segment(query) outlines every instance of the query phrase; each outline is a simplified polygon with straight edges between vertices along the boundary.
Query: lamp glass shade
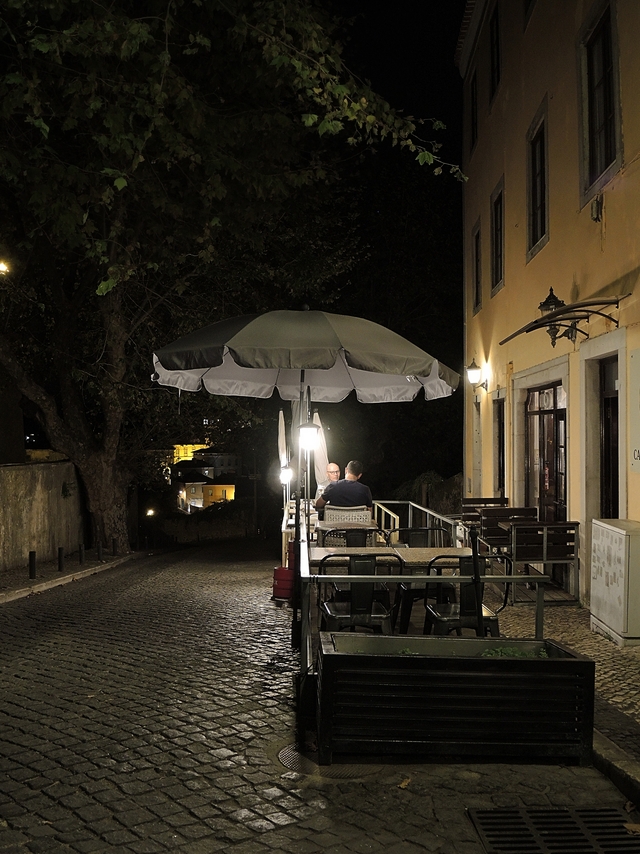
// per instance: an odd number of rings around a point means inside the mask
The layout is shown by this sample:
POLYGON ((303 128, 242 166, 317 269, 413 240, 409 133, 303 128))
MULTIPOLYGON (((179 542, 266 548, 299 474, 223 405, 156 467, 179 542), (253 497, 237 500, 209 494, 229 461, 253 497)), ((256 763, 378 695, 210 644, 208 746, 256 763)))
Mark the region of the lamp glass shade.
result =
POLYGON ((309 422, 300 426, 299 430, 300 444, 303 449, 310 452, 316 448, 319 438, 319 429, 317 425, 312 422, 309 422))
POLYGON ((472 385, 476 385, 480 382, 481 378, 482 371, 480 367, 476 364, 474 359, 471 364, 467 368, 467 376, 469 381, 472 385))
POLYGON ((538 308, 543 315, 563 307, 566 305, 564 301, 559 298, 555 295, 552 287, 551 287, 548 295, 544 301, 539 304, 538 308))
POLYGON ((284 485, 290 483, 293 475, 293 470, 289 467, 283 467, 280 471, 280 482, 284 485))

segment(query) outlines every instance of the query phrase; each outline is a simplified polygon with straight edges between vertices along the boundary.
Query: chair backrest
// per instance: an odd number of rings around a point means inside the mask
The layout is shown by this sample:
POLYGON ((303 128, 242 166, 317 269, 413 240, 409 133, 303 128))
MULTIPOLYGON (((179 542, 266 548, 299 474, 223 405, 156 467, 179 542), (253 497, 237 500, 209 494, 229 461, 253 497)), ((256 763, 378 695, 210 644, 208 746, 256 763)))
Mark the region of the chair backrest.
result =
MULTIPOLYGON (((372 609, 374 588, 374 583, 359 583, 351 585, 350 604, 351 614, 370 614, 372 609)), ((349 558, 349 575, 375 575, 376 563, 376 555, 356 555, 349 558)))
POLYGON ((361 548, 368 546, 368 536, 372 533, 370 529, 362 528, 351 528, 347 529, 333 528, 323 533, 323 545, 334 545, 338 540, 347 547, 361 548))
POLYGON ((519 563, 525 561, 533 563, 573 563, 577 558, 579 546, 579 522, 548 523, 536 522, 522 522, 513 524, 511 532, 510 554, 514 561, 519 563))
POLYGON ((481 527, 480 538, 492 546, 508 546, 510 539, 509 532, 499 527, 500 522, 519 520, 537 520, 539 510, 535 507, 487 507, 480 510, 481 527))
POLYGON ((371 522, 371 512, 367 509, 366 505, 350 507, 345 507, 328 504, 324 508, 324 518, 326 522, 371 522))
POLYGON ((399 542, 406 544, 409 548, 446 548, 452 546, 451 532, 443 526, 434 526, 433 527, 399 528, 389 530, 386 534, 387 543, 394 543, 396 535, 399 542))
MULTIPOLYGON (((476 585, 471 582, 459 584, 459 612, 461 617, 473 617, 477 615, 476 585)), ((469 575, 473 575, 473 557, 462 557, 460 560, 460 574, 465 576, 469 575)), ((479 556, 479 567, 481 576, 486 574, 486 559, 479 556)), ((484 582, 480 586, 480 593, 482 597, 484 593, 484 582)))

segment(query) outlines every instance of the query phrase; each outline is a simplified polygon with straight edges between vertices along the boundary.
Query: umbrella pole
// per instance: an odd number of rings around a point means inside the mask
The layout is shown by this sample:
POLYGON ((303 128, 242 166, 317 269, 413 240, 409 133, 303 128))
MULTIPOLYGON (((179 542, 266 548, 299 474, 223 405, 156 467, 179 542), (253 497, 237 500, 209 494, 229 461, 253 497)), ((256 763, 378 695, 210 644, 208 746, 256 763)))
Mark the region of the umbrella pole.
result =
MULTIPOLYGON (((292 605, 292 615, 291 644, 294 649, 301 649, 301 624, 297 617, 301 599, 300 561, 301 551, 301 532, 300 528, 301 512, 302 465, 303 455, 300 438, 298 434, 298 461, 296 481, 295 527, 294 542, 294 554, 295 560, 292 605)), ((299 418, 302 418, 305 391, 304 386, 304 370, 301 370, 300 387, 300 409, 299 418)), ((295 428, 299 430, 301 422, 295 428)))
POLYGON ((480 571, 478 548, 478 531, 473 525, 469 532, 472 552, 473 580, 475 587, 477 621, 476 634, 479 637, 484 637, 484 630, 483 607, 482 601, 483 597, 482 582, 480 571))

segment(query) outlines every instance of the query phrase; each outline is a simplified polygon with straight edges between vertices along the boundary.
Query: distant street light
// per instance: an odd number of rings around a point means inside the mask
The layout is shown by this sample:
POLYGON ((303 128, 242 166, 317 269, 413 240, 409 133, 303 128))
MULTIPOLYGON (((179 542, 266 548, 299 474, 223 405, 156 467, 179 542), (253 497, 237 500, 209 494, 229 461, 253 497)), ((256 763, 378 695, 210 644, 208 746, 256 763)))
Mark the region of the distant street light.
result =
POLYGON ((9 272, 10 272, 10 269, 6 263, 0 261, 0 275, 4 275, 9 272))

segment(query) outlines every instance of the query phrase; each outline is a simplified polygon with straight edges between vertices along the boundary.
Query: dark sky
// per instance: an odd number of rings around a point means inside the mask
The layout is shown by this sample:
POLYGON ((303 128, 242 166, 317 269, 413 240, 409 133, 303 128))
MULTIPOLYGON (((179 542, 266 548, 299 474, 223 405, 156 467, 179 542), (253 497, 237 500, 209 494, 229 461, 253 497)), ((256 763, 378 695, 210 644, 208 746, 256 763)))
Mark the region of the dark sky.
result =
POLYGON ((460 155, 462 81, 454 62, 454 55, 466 0, 342 0, 338 5, 348 14, 357 16, 346 56, 349 65, 371 81, 375 90, 387 99, 392 106, 418 118, 438 118, 448 126, 438 139, 443 143, 442 157, 459 163, 460 155))

